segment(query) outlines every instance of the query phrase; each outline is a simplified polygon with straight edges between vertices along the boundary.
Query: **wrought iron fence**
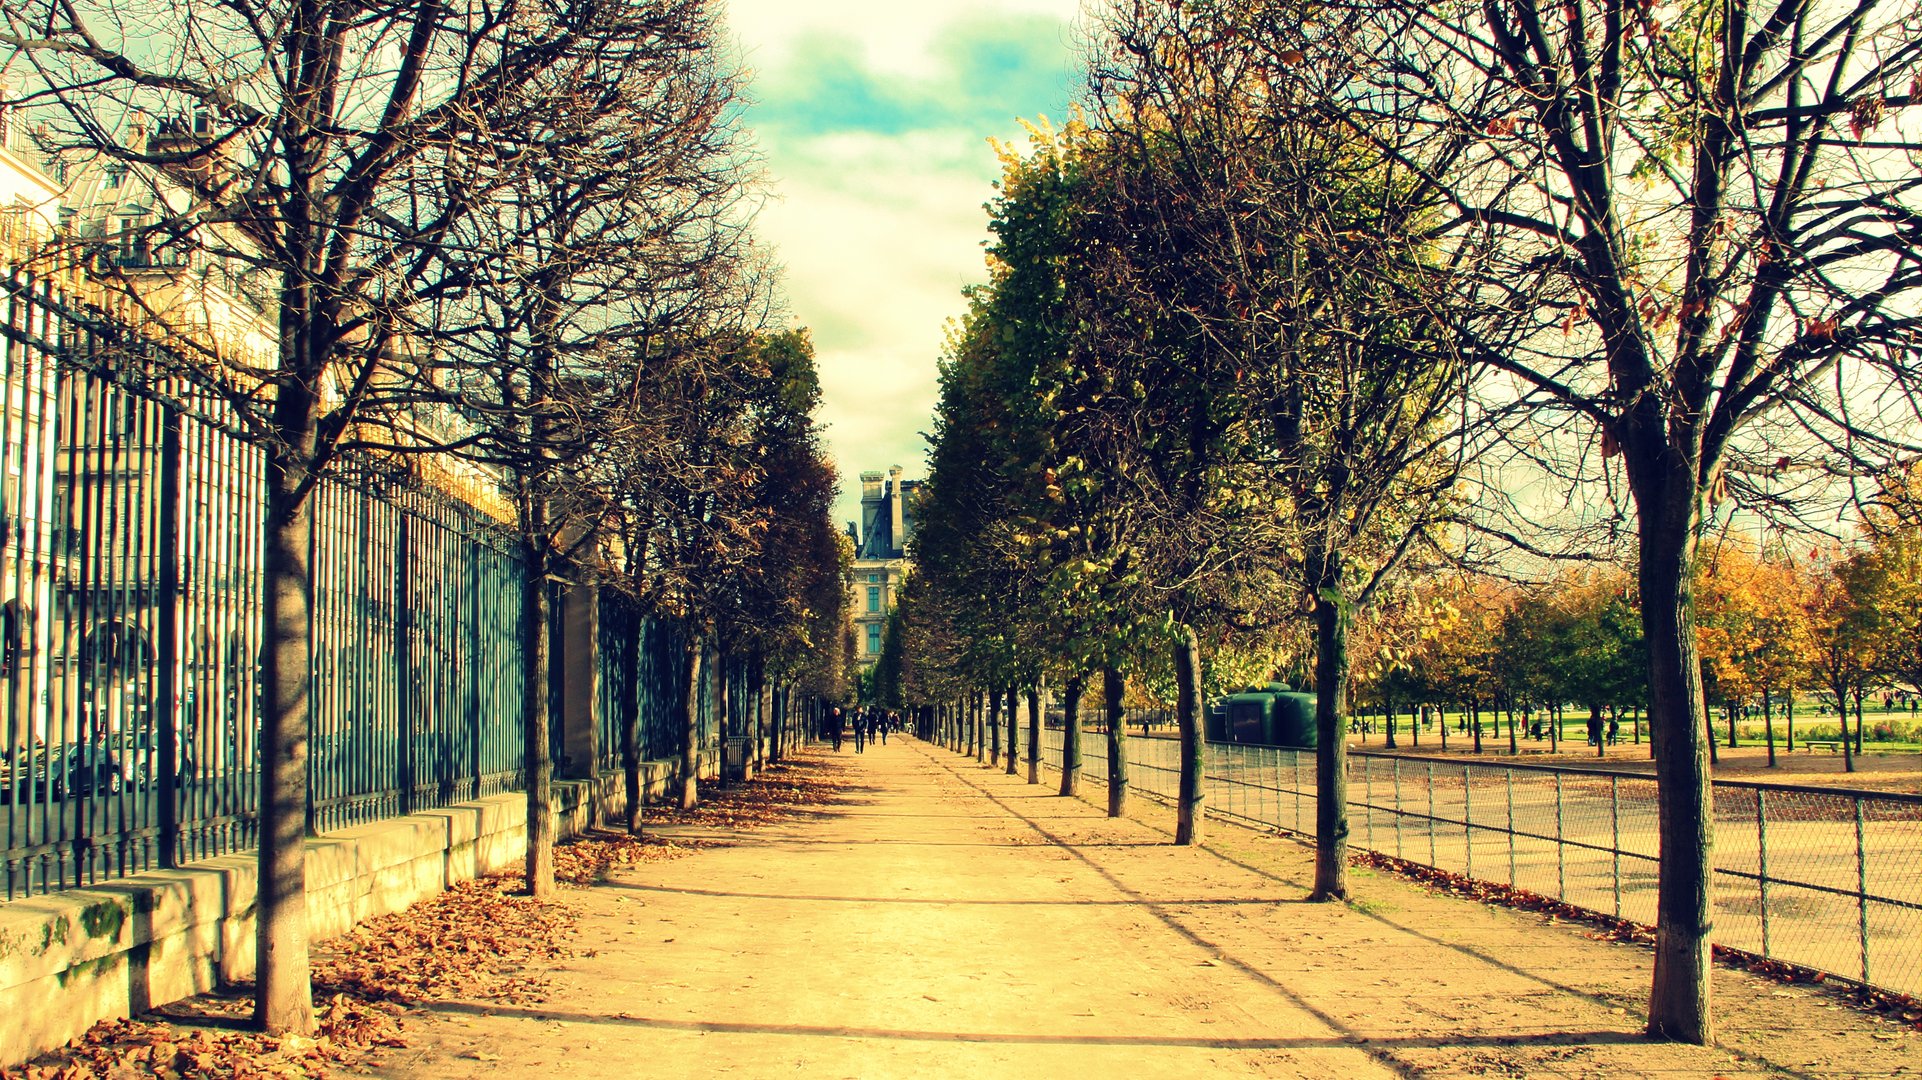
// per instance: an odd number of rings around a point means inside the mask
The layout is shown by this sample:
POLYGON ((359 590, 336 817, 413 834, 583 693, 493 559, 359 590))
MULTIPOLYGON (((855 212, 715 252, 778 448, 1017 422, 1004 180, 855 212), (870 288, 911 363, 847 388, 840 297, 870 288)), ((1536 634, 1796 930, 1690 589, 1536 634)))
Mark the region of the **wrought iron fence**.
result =
MULTIPOLYGON (((7 900, 249 848, 258 835, 263 466, 262 452, 242 439, 217 402, 138 393, 84 370, 83 360, 103 344, 49 283, 14 272, 0 281, 0 665, 0 849, 7 900)), ((323 831, 517 788, 521 784, 520 565, 497 522, 464 503, 423 486, 370 472, 323 479, 312 497, 313 658, 310 674, 310 826, 323 831)), ((634 636, 595 662, 628 678, 602 687, 645 713, 649 753, 661 753, 675 699, 655 657, 680 645, 669 629, 619 614, 602 632, 634 636)))
MULTIPOLYGON (((1716 943, 1912 996, 1922 990, 1922 797, 1741 781, 1714 781, 1716 943)), ((1658 838, 1655 782, 1645 774, 1493 762, 1437 761, 1351 750, 1349 784, 1350 843, 1361 848, 1468 877, 1522 889, 1643 925, 1655 922, 1658 838)), ((1205 798, 1208 812, 1222 818, 1311 836, 1315 828, 1315 753, 1275 747, 1210 743, 1207 747, 1205 798)), ((1130 738, 1128 750, 1130 790, 1171 801, 1179 788, 1179 745, 1173 738, 1130 738)), ((1083 731, 1083 795, 1099 800, 1106 777, 1105 733, 1083 731)), ((1063 732, 1052 726, 1044 731, 1042 761, 1058 771, 1063 732)))
MULTIPOLYGON (((635 723, 636 748, 642 760, 668 758, 679 754, 682 736, 678 726, 677 707, 686 689, 678 684, 678 660, 684 648, 684 629, 676 622, 647 617, 631 598, 614 592, 602 592, 599 610, 600 734, 599 768, 612 773, 622 769, 624 728, 635 723)), ((705 731, 708 693, 696 700, 705 731)))

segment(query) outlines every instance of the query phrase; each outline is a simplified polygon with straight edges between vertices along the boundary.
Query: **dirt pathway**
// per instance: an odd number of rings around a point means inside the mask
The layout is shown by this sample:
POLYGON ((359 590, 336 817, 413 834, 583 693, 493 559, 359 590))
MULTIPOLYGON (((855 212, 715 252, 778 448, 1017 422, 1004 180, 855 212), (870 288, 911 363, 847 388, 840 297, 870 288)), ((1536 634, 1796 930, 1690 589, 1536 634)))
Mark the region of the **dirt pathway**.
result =
POLYGON ((728 837, 731 845, 624 871, 605 885, 569 895, 582 911, 581 954, 563 963, 545 1006, 436 1003, 407 1018, 410 1048, 389 1055, 380 1075, 411 1078, 564 1070, 570 1078, 647 1076, 1036 1077, 1519 1075, 1581 1076, 1904 1075, 1922 1070, 1913 1032, 1842 1007, 1826 994, 1718 971, 1727 1046, 1706 1050, 1645 1043, 1636 1018, 1646 981, 1647 951, 1588 939, 1577 930, 1428 893, 1400 881, 1360 872, 1357 905, 1301 904, 1311 863, 1300 844, 1220 827, 1212 850, 1176 849, 1149 823, 1107 820, 1097 809, 905 738, 861 755, 831 755, 847 796, 831 813, 728 837))

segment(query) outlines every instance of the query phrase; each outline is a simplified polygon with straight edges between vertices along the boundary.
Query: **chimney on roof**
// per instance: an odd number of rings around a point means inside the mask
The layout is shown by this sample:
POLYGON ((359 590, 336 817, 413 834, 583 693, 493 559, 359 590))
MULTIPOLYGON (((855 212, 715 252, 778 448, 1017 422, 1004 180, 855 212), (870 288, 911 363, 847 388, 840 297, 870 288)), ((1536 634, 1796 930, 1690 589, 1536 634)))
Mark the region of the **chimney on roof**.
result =
POLYGON ((191 119, 183 116, 162 117, 155 122, 151 133, 146 137, 146 152, 153 155, 165 155, 175 159, 161 164, 163 170, 196 191, 214 192, 226 186, 233 178, 232 162, 226 148, 216 140, 212 114, 203 108, 195 111, 191 119))
POLYGON ((905 541, 904 514, 905 493, 902 489, 902 468, 897 465, 889 469, 888 495, 890 528, 889 541, 890 553, 897 557, 904 554, 905 541))
POLYGON ((877 530, 882 527, 885 520, 882 505, 884 498, 882 473, 869 471, 860 474, 862 490, 862 507, 861 532, 857 539, 857 558, 876 557, 879 538, 877 530))

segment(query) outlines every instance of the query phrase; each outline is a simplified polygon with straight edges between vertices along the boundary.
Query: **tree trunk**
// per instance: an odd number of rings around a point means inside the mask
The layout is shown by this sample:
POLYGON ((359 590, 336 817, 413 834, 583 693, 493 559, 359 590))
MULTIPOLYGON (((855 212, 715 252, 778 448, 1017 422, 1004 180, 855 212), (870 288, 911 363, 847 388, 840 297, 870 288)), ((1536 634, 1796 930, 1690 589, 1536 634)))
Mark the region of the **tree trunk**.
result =
POLYGON ((968 731, 968 753, 978 761, 985 760, 985 743, 982 711, 983 707, 983 696, 979 690, 970 691, 967 701, 968 731))
POLYGON ((263 569, 265 621, 261 662, 260 821, 256 907, 256 1023, 267 1033, 312 1033, 315 1023, 311 992, 305 886, 305 839, 309 825, 308 762, 312 522, 303 486, 315 447, 311 414, 317 403, 291 380, 283 384, 274 407, 280 430, 298 435, 287 448, 269 454, 263 569), (304 396, 305 413, 296 407, 304 396))
POLYGON ((1765 687, 1763 693, 1763 705, 1767 759, 1768 767, 1773 768, 1777 766, 1776 753, 1776 743, 1773 722, 1773 696, 1771 688, 1765 687))
POLYGON ((1192 626, 1182 624, 1177 627, 1172 659, 1177 685, 1176 717, 1180 744, 1180 766, 1175 844, 1198 845, 1203 837, 1205 816, 1204 791, 1205 747, 1200 695, 1200 645, 1192 626))
POLYGON ((1383 709, 1385 732, 1385 739, 1384 748, 1390 750, 1397 749, 1397 729, 1398 717, 1392 700, 1384 696, 1383 703, 1383 709))
POLYGON ((1017 753, 1019 726, 1018 690, 1011 683, 1006 692, 1006 743, 1005 766, 1008 775, 1017 775, 1018 757, 1017 753))
POLYGON ((1080 723, 1079 708, 1085 679, 1077 673, 1067 679, 1064 688, 1064 709, 1063 744, 1061 766, 1061 779, 1058 793, 1063 796, 1073 796, 1078 794, 1078 784, 1081 767, 1080 723))
POLYGON ((530 897, 549 898, 556 892, 554 855, 555 819, 553 812, 549 677, 550 636, 546 557, 547 544, 537 515, 534 530, 523 542, 522 560, 524 571, 520 633, 522 652, 522 721, 524 753, 526 831, 525 886, 530 897))
POLYGON ((1850 736, 1848 720, 1848 699, 1846 683, 1838 680, 1832 686, 1836 695, 1838 726, 1838 736, 1844 756, 1845 772, 1853 773, 1855 769, 1853 743, 1850 736))
POLYGON ((1348 618, 1331 589, 1318 590, 1315 609, 1316 717, 1318 748, 1316 760, 1316 835, 1315 884, 1309 900, 1320 901, 1345 899, 1349 825, 1346 808, 1346 693, 1349 672, 1346 635, 1348 618))
POLYGON ((991 718, 988 713, 988 696, 985 691, 977 690, 973 696, 975 751, 975 756, 978 763, 986 763, 989 732, 991 725, 991 718))
POLYGON ((783 686, 778 678, 768 677, 764 669, 763 676, 766 686, 766 709, 764 722, 766 747, 765 760, 770 767, 781 762, 783 751, 783 718, 782 714, 783 686))
POLYGON ((683 810, 693 809, 698 803, 698 772, 700 753, 699 703, 702 645, 698 634, 690 628, 686 633, 679 673, 681 687, 683 691, 679 726, 681 730, 681 770, 679 804, 683 810))
POLYGON ((1128 772, 1127 735, 1123 710, 1124 685, 1123 676, 1110 664, 1103 671, 1104 701, 1107 717, 1108 817, 1121 817, 1125 814, 1128 794, 1128 772))
POLYGON ((1796 700, 1794 691, 1790 690, 1785 704, 1786 750, 1792 755, 1795 748, 1795 708, 1796 700))
POLYGON ((1042 720, 1040 701, 1040 687, 1038 683, 1028 685, 1026 696, 1028 719, 1028 754, 1027 758, 1028 770, 1027 783, 1039 785, 1040 781, 1040 767, 1042 720))
POLYGON ((748 719, 751 743, 750 748, 750 760, 756 774, 764 770, 766 763, 766 724, 768 711, 765 698, 767 691, 764 663, 758 655, 750 658, 748 671, 749 679, 748 691, 751 713, 748 719))
POLYGON ((642 807, 645 795, 642 785, 641 753, 640 660, 644 638, 641 623, 637 621, 625 655, 625 684, 628 690, 620 704, 622 711, 620 734, 624 789, 627 794, 623 825, 628 833, 638 835, 642 830, 642 807))
MULTIPOLYGON (((1858 684, 1854 696, 1855 730, 1855 749, 1858 756, 1864 751, 1863 730, 1863 700, 1866 690, 1865 686, 1858 684)), ((1843 732, 1846 738, 1847 732, 1846 716, 1844 717, 1843 726, 1843 732)))
POLYGON ((998 690, 990 689, 986 693, 987 706, 988 754, 988 765, 998 766, 1000 761, 1001 743, 1001 732, 1000 711, 1002 700, 998 690))
POLYGON ((1649 656, 1650 724, 1657 779, 1660 846, 1656 951, 1647 1030, 1652 1036, 1705 1045, 1713 1040, 1710 989, 1710 938, 1713 926, 1711 882, 1713 845, 1708 731, 1694 621, 1692 582, 1695 548, 1694 484, 1671 474, 1660 501, 1638 490, 1640 518, 1639 583, 1644 634, 1649 656))
POLYGON ((717 630, 714 636, 711 665, 713 684, 712 699, 714 710, 718 757, 720 764, 720 779, 724 782, 728 774, 730 763, 728 759, 728 738, 734 733, 730 715, 732 710, 728 655, 725 647, 723 632, 717 630))

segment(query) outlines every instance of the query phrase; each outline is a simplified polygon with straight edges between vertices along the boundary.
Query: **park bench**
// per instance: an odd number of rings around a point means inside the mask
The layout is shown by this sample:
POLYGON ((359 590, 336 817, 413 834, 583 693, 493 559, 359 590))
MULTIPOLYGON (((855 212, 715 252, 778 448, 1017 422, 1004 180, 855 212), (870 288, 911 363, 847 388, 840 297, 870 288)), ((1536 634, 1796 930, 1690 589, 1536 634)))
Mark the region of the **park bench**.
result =
POLYGON ((1834 753, 1839 751, 1840 744, 1839 740, 1804 740, 1803 745, 1805 749, 1812 752, 1815 747, 1825 747, 1829 752, 1834 753))

